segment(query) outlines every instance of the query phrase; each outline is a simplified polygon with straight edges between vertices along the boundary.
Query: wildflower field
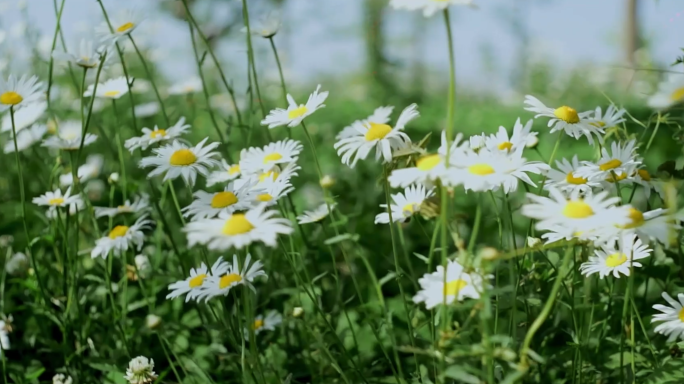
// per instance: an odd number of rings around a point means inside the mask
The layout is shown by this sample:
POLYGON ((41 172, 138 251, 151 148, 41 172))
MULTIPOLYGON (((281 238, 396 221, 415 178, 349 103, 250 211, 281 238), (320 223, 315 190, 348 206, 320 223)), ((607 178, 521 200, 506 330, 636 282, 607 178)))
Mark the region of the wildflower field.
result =
POLYGON ((121 8, 116 1, 96 0, 101 17, 84 40, 65 41, 60 23, 65 0, 54 0, 56 26, 47 58, 36 57, 23 71, 5 71, 0 80, 0 165, 0 350, 2 383, 255 383, 413 383, 515 384, 615 383, 684 384, 684 253, 682 193, 684 133, 681 126, 684 78, 679 65, 650 75, 654 90, 644 98, 626 94, 614 84, 600 90, 584 85, 581 73, 553 98, 539 85, 512 105, 461 91, 456 81, 451 12, 472 12, 470 0, 387 0, 386 12, 414 12, 444 30, 449 65, 440 86, 419 98, 408 92, 354 99, 341 81, 292 83, 281 65, 276 36, 282 21, 250 13, 251 0, 238 1, 243 31, 239 33, 246 71, 225 67, 188 0, 177 0, 195 55, 173 58, 195 64, 197 78, 172 80, 160 75, 146 48, 136 43, 140 25, 155 16, 121 8), (255 49, 268 52, 279 78, 265 79, 255 49), (236 87, 234 79, 243 79, 248 87, 236 87))

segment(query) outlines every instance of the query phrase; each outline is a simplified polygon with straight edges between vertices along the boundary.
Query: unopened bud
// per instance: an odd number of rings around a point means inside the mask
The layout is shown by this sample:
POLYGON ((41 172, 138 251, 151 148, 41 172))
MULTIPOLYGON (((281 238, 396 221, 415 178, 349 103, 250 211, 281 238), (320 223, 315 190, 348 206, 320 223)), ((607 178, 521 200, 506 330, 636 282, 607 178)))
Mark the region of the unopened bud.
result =
POLYGON ((324 175, 320 180, 320 186, 325 189, 327 189, 331 187, 335 184, 335 180, 330 176, 328 175, 324 175))
POLYGON ((526 140, 525 147, 528 148, 533 148, 537 146, 539 142, 539 140, 537 137, 537 135, 529 135, 526 140))
POLYGON ((112 172, 114 173, 111 173, 108 179, 109 183, 113 184, 114 183, 118 182, 119 178, 119 174, 116 172, 112 172))
POLYGON ((161 323, 161 319, 159 316, 152 314, 148 314, 145 319, 147 328, 152 329, 154 329, 158 327, 161 323))
POLYGON ((296 307, 293 309, 292 316, 295 317, 300 317, 304 312, 303 308, 301 307, 296 307))
POLYGON ((534 237, 527 237, 527 244, 530 248, 534 248, 540 245, 542 241, 541 240, 541 239, 534 237))
POLYGON ((495 259, 499 256, 499 252, 496 248, 490 247, 486 247, 480 250, 480 257, 485 260, 490 260, 490 261, 495 259))

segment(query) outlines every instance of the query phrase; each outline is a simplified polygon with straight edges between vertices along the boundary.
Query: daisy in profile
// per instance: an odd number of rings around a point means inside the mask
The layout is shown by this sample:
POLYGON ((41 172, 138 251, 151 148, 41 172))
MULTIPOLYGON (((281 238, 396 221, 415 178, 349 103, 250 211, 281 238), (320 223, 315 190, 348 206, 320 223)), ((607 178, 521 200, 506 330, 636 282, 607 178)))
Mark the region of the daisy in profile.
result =
POLYGON ((275 165, 292 163, 297 161, 299 155, 303 147, 299 141, 288 139, 270 143, 264 147, 260 148, 255 147, 251 147, 241 154, 240 167, 241 171, 246 174, 267 172, 272 169, 275 165))
MULTIPOLYGON (((421 206, 424 201, 434 195, 433 189, 429 190, 422 185, 414 185, 406 188, 403 193, 392 194, 391 197, 393 202, 390 206, 393 222, 402 222, 407 220, 414 214, 420 212, 421 206)), ((383 212, 375 216, 375 224, 386 224, 390 222, 389 212, 383 212)), ((387 210, 387 204, 380 204, 380 207, 387 210)))
MULTIPOLYGON (((260 315, 256 316, 254 321, 251 326, 251 330, 253 330, 255 335, 261 332, 266 331, 275 331, 276 327, 282 323, 282 316, 278 312, 274 311, 270 311, 266 316, 260 315)), ((244 329, 245 337, 249 337, 250 329, 244 329)))
POLYGON ((106 22, 100 25, 96 30, 100 37, 102 45, 114 44, 122 38, 129 35, 143 22, 144 18, 141 12, 138 10, 129 9, 113 15, 110 15, 109 24, 106 22))
POLYGON ((301 215, 296 218, 299 224, 308 224, 322 221, 326 217, 334 210, 336 204, 331 204, 323 203, 312 210, 305 210, 301 215))
POLYGON ((289 127, 294 127, 298 125, 307 117, 319 109, 325 107, 324 102, 328 96, 328 91, 319 93, 321 85, 318 85, 315 91, 309 97, 306 104, 297 104, 294 98, 289 93, 287 96, 288 105, 287 109, 277 108, 273 110, 261 121, 261 125, 267 125, 269 129, 285 125, 289 127))
POLYGON ((668 336, 668 342, 672 342, 678 339, 684 340, 684 293, 679 293, 677 296, 677 300, 674 299, 668 294, 664 292, 662 294, 663 299, 668 302, 670 306, 659 304, 654 305, 653 308, 661 312, 653 316, 651 323, 660 323, 655 327, 654 332, 668 336))
POLYGON ((244 263, 241 268, 236 254, 234 255, 232 264, 226 262, 226 268, 220 273, 212 273, 199 288, 199 292, 196 296, 198 301, 204 300, 205 302, 217 296, 226 296, 232 288, 238 285, 246 285, 255 292, 257 292, 252 284, 254 279, 261 276, 268 277, 262 268, 263 264, 257 259, 250 267, 251 256, 248 252, 244 263))
POLYGON ((0 319, 0 356, 2 356, 4 350, 9 350, 10 346, 9 333, 11 329, 11 324, 3 319, 0 319))
POLYGON ((444 10, 453 5, 473 5, 473 0, 391 0, 390 4, 394 9, 411 11, 422 10, 424 17, 431 17, 436 13, 444 10))
POLYGON ((217 160, 213 159, 219 153, 212 151, 218 147, 219 143, 212 143, 205 146, 205 142, 209 139, 205 138, 194 147, 188 147, 176 140, 172 143, 158 148, 153 149, 153 156, 143 158, 140 162, 140 168, 155 167, 148 175, 148 178, 165 173, 164 181, 171 180, 180 177, 190 186, 194 185, 198 173, 205 176, 208 175, 210 168, 218 164, 217 160))
POLYGON ((259 173, 247 173, 243 175, 243 179, 237 179, 235 183, 242 183, 247 182, 253 179, 257 180, 257 187, 260 187, 266 183, 271 181, 276 182, 289 182, 292 177, 298 176, 298 172, 301 168, 294 162, 288 164, 283 168, 277 165, 266 171, 259 173))
POLYGON ((63 195, 60 189, 58 189, 53 192, 48 192, 38 197, 33 198, 32 202, 37 205, 42 206, 48 206, 52 210, 53 210, 59 207, 65 207, 71 204, 75 204, 82 199, 79 195, 71 195, 71 188, 69 187, 63 195))
POLYGON ((628 234, 619 238, 617 248, 612 244, 603 245, 600 250, 595 250, 595 256, 589 257, 589 261, 584 263, 580 267, 581 273, 587 277, 594 273, 598 273, 601 279, 611 274, 617 279, 622 274, 629 277, 631 267, 642 267, 641 263, 634 261, 648 257, 652 251, 648 246, 643 244, 634 234, 628 234))
MULTIPOLYGON (((77 176, 80 182, 85 182, 91 179, 99 176, 104 162, 104 156, 97 154, 95 155, 89 155, 87 158, 85 163, 79 167, 77 172, 77 176)), ((71 172, 59 176, 60 186, 69 186, 73 184, 73 176, 71 172)))
POLYGON ((421 288, 413 298, 414 304, 425 303, 426 309, 431 309, 442 304, 450 305, 455 301, 462 301, 466 298, 478 299, 483 289, 485 282, 481 275, 476 272, 466 272, 461 264, 455 260, 447 262, 446 272, 444 267, 439 264, 435 272, 426 274, 418 280, 421 288), (446 285, 443 283, 446 279, 446 285))
MULTIPOLYGON (((25 128, 30 126, 40 119, 44 114, 47 109, 47 102, 43 101, 37 101, 23 106, 14 112, 14 119, 15 129, 18 133, 25 128)), ((5 132, 12 132, 12 116, 8 113, 3 116, 0 131, 5 132)))
POLYGON ((412 104, 402 111, 394 128, 387 124, 382 124, 366 121, 361 122, 353 125, 356 131, 355 135, 340 140, 333 145, 340 156, 343 163, 353 168, 358 160, 365 159, 371 150, 375 148, 376 152, 376 161, 382 157, 384 163, 389 163, 392 159, 392 151, 403 148, 411 144, 410 138, 403 131, 406 124, 415 118, 419 116, 416 104, 412 104))
POLYGON ((582 136, 586 137, 591 145, 594 143, 592 135, 600 136, 600 132, 598 131, 598 127, 591 125, 592 121, 590 118, 594 111, 588 111, 579 113, 573 108, 566 106, 555 108, 548 107, 531 95, 526 95, 525 100, 526 110, 531 111, 537 114, 535 118, 542 116, 551 118, 548 123, 548 127, 551 127, 550 132, 563 131, 568 135, 578 139, 582 136))
POLYGON ((146 194, 142 194, 136 197, 133 201, 127 200, 121 205, 112 208, 106 207, 94 207, 95 218, 106 217, 113 217, 119 214, 124 213, 140 213, 150 210, 150 205, 149 196, 146 194))
POLYGON ((621 225, 611 228, 613 232, 633 232, 645 242, 656 241, 666 245, 670 244, 672 236, 675 234, 676 230, 681 229, 681 225, 678 224, 676 218, 669 214, 667 209, 659 208, 651 211, 643 212, 633 207, 629 207, 629 221, 621 225))
POLYGON ((383 124, 387 124, 390 120, 390 116, 394 108, 393 106, 387 106, 385 107, 380 107, 375 110, 372 115, 363 120, 356 120, 350 125, 344 128, 340 131, 336 137, 337 141, 358 135, 356 128, 358 124, 370 123, 383 124))
POLYGON ((202 219, 213 218, 224 212, 229 214, 234 212, 247 210, 252 207, 252 203, 257 193, 252 190, 253 185, 245 184, 238 188, 235 187, 234 183, 229 183, 223 191, 215 193, 209 193, 201 190, 193 193, 194 201, 188 206, 182 209, 184 216, 189 218, 194 221, 202 219))
POLYGON ((82 39, 80 42, 78 52, 74 53, 55 51, 52 52, 52 56, 55 60, 76 65, 87 69, 99 67, 100 61, 106 50, 105 47, 101 46, 90 40, 82 39))
POLYGON ((203 88, 202 82, 200 78, 196 76, 187 79, 180 82, 174 84, 168 88, 168 95, 184 95, 194 93, 201 92, 203 88))
POLYGON ((684 101, 684 74, 678 73, 670 73, 666 79, 659 84, 656 93, 648 99, 648 106, 654 109, 663 110, 680 103, 684 101))
POLYGON ((186 232, 188 242, 190 247, 196 244, 206 245, 209 250, 225 250, 232 247, 240 249, 256 241, 262 242, 270 247, 276 247, 278 234, 289 235, 294 231, 288 219, 280 218, 274 218, 276 211, 265 211, 266 205, 262 204, 243 213, 235 213, 231 214, 225 213, 220 214, 218 219, 210 219, 200 220, 188 223, 182 230, 186 232))
POLYGON ((582 230, 578 230, 575 228, 556 224, 543 227, 547 232, 541 235, 541 238, 544 239, 546 244, 550 244, 562 240, 569 241, 574 239, 580 242, 589 243, 593 243, 593 245, 599 247, 604 245, 608 242, 615 240, 615 234, 599 231, 594 229, 582 230))
POLYGON ((489 150, 493 152, 500 151, 507 153, 516 152, 518 148, 525 148, 526 144, 531 136, 536 136, 538 132, 531 132, 533 120, 529 120, 523 127, 519 117, 515 123, 513 130, 513 134, 509 137, 506 127, 500 126, 497 133, 485 137, 484 142, 484 146, 489 150))
POLYGON ((152 221, 148 220, 146 214, 137 219, 135 223, 129 227, 125 225, 117 225, 105 236, 97 240, 96 244, 91 253, 91 258, 100 257, 106 259, 111 251, 116 257, 134 246, 137 251, 141 250, 144 240, 143 229, 148 229, 152 221))
POLYGON ((187 279, 178 281, 169 285, 168 288, 171 292, 165 297, 168 299, 173 299, 186 294, 185 302, 196 299, 199 297, 202 288, 207 281, 207 277, 212 276, 219 276, 225 273, 231 265, 225 262, 222 257, 219 257, 212 266, 210 271, 204 263, 201 263, 200 268, 191 268, 190 275, 187 279))
POLYGON ((11 107, 18 108, 38 101, 43 98, 42 89, 42 85, 37 76, 29 77, 25 75, 19 78, 12 75, 6 81, 0 78, 0 112, 5 111, 11 107))
POLYGON ((642 186, 646 200, 650 199, 651 189, 656 190, 661 196, 663 195, 661 186, 660 181, 651 175, 646 168, 640 168, 635 170, 631 177, 634 183, 642 186))
MULTIPOLYGON (((140 118, 144 118, 153 116, 157 114, 160 110, 158 102, 147 102, 149 103, 139 104, 135 106, 134 110, 136 117, 140 118)), ((136 83, 140 80, 137 80, 136 82, 136 83)), ((135 92, 135 89, 132 90, 135 92)))
POLYGON ((264 203, 268 206, 272 206, 276 204, 279 199, 286 196, 295 189, 288 180, 282 179, 275 180, 268 178, 258 183, 250 189, 255 192, 253 200, 253 205, 264 203))
POLYGON ((564 159, 556 161, 556 166, 558 170, 551 168, 547 174, 548 178, 544 189, 555 188, 567 194, 571 194, 575 191, 579 191, 579 193, 587 193, 591 192, 593 188, 600 187, 601 185, 600 181, 580 176, 577 175, 577 171, 583 167, 578 159, 577 155, 574 155, 571 161, 564 159))
POLYGON ((134 137, 127 139, 124 145, 126 149, 127 149, 132 153, 139 148, 143 150, 156 143, 176 138, 186 133, 190 126, 191 125, 185 124, 185 118, 181 117, 177 123, 169 128, 165 129, 160 129, 155 124, 154 129, 142 128, 143 135, 138 137, 134 137))
POLYGON ((130 361, 124 377, 130 384, 146 384, 151 383, 157 379, 157 375, 154 371, 154 361, 143 356, 138 356, 130 361))
MULTIPOLYGON (((250 31, 252 35, 260 36, 264 38, 271 38, 275 36, 280 29, 281 23, 279 12, 269 12, 264 15, 251 23, 250 26, 250 31)), ((247 28, 246 26, 241 29, 242 32, 247 33, 247 28)))
POLYGON ((207 178, 207 187, 210 187, 216 184, 226 183, 233 180, 238 179, 241 175, 241 169, 239 164, 230 164, 223 159, 221 159, 221 164, 218 171, 214 171, 209 174, 207 178))
MULTIPOLYGON (((116 100, 128 93, 128 84, 124 76, 108 80, 105 82, 97 85, 97 89, 95 95, 96 97, 112 99, 116 100)), ((91 83, 86 90, 83 95, 85 97, 92 97, 95 85, 91 83)))
POLYGON ((587 161, 583 162, 583 167, 577 171, 578 176, 602 180, 606 180, 614 175, 618 176, 623 174, 627 176, 633 173, 636 167, 641 164, 641 159, 637 157, 636 147, 636 140, 634 139, 626 143, 612 142, 610 152, 604 147, 601 152, 603 154, 597 163, 587 161))
POLYGON ((97 139, 96 135, 88 133, 86 135, 82 140, 82 131, 81 122, 72 120, 61 123, 56 134, 49 137, 43 141, 42 146, 64 150, 78 150, 82 141, 84 147, 94 143, 97 139))
MULTIPOLYGON (((43 137, 47 131, 47 126, 42 124, 35 124, 29 128, 21 130, 17 134, 17 148, 19 152, 21 152, 29 148, 36 143, 42 140, 43 137)), ((4 147, 4 153, 13 153, 15 149, 14 141, 10 138, 4 147)))
MULTIPOLYGON (((591 120, 592 120, 591 125, 600 129, 601 135, 603 134, 605 129, 612 128, 624 122, 626 120, 622 117, 626 113, 626 109, 618 109, 613 105, 611 105, 606 109, 605 114, 602 114, 602 110, 600 106, 596 108, 591 120)), ((602 136, 598 135, 600 141, 602 140, 602 136)))

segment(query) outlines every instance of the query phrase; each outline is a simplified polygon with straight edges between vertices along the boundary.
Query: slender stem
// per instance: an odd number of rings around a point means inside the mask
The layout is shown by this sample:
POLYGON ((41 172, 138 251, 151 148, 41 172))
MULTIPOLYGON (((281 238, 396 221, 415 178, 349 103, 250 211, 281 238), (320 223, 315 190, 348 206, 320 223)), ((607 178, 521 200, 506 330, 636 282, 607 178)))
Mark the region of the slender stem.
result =
POLYGON ((646 156, 647 153, 658 131, 660 125, 661 119, 660 112, 658 112, 658 116, 656 121, 656 125, 652 134, 650 137, 645 149, 643 153, 642 152, 642 156, 646 156))
POLYGON ((454 114, 455 94, 455 62, 453 40, 450 22, 450 18, 449 9, 447 8, 443 12, 448 42, 449 60, 449 71, 450 77, 447 101, 447 123, 446 131, 447 147, 450 144, 453 137, 454 114))
POLYGON ((124 156, 124 148, 120 133, 119 115, 117 109, 116 100, 112 99, 112 103, 116 120, 115 139, 117 143, 118 151, 119 163, 122 175, 122 189, 121 187, 124 201, 128 200, 127 191, 127 177, 124 156))
POLYGON ((170 127, 170 121, 167 113, 164 106, 163 101, 160 94, 158 89, 147 64, 145 59, 131 35, 129 34, 128 36, 136 52, 139 57, 142 64, 145 72, 152 86, 154 92, 157 98, 161 108, 163 116, 164 116, 166 125, 170 127))
MULTIPOLYGON (((85 139, 92 115, 93 107, 95 101, 97 88, 99 84, 99 79, 103 68, 107 53, 104 53, 100 60, 100 64, 96 73, 95 81, 93 87, 93 91, 85 121, 82 125, 82 129, 81 140, 79 146, 77 159, 76 164, 78 165, 80 162, 81 155, 84 144, 85 139)), ((81 98, 84 92, 82 89, 81 98)), ((84 78, 85 80, 85 73, 84 78)))
POLYGON ((168 181, 169 188, 171 192, 173 202, 178 214, 180 220, 183 225, 185 225, 185 220, 182 213, 176 193, 175 188, 171 180, 168 181))
POLYGON ((470 237, 468 244, 467 252, 472 254, 474 249, 479 231, 480 227, 482 212, 481 205, 482 205, 478 194, 478 203, 476 209, 475 220, 473 226, 473 230, 470 237))
POLYGON ((284 101, 287 103, 287 94, 288 94, 286 86, 284 79, 282 68, 277 49, 276 48, 273 37, 269 37, 268 39, 270 43, 276 62, 278 68, 281 85, 282 88, 284 101))
POLYGON ((63 10, 66 0, 62 0, 61 4, 57 13, 57 20, 53 37, 51 48, 51 52, 49 65, 48 80, 48 84, 46 98, 48 105, 48 110, 50 107, 50 96, 52 85, 53 79, 54 59, 51 53, 55 50, 57 39, 61 26, 61 18, 63 10))

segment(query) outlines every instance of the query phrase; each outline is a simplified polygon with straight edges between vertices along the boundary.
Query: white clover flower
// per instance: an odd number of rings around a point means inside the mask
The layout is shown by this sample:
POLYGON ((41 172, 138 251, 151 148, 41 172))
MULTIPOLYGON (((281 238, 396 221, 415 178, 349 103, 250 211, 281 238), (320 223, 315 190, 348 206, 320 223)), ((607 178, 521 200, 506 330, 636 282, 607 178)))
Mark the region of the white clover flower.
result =
POLYGON ((130 361, 128 368, 124 377, 130 384, 145 384, 150 383, 158 377, 154 371, 154 361, 143 356, 138 356, 130 361))

